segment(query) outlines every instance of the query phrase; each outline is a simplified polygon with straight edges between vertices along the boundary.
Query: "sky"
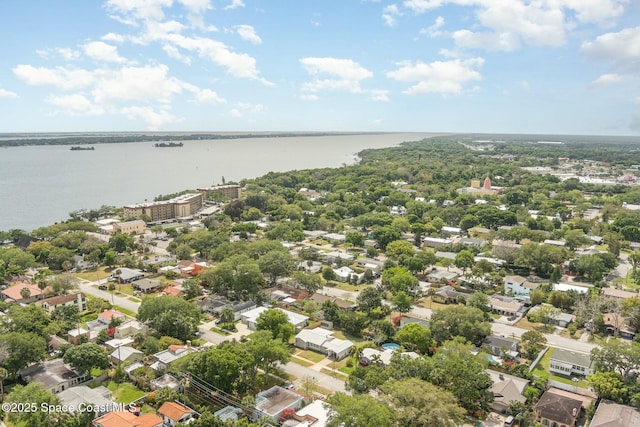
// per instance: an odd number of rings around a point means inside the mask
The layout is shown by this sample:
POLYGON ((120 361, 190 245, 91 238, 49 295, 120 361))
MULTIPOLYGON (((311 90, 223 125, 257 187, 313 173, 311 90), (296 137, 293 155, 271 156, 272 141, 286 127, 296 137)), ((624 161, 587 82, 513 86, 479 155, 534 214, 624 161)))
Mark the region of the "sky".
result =
POLYGON ((0 132, 211 131, 359 131, 452 132, 640 135, 640 0, 108 0, 0 1, 0 132))

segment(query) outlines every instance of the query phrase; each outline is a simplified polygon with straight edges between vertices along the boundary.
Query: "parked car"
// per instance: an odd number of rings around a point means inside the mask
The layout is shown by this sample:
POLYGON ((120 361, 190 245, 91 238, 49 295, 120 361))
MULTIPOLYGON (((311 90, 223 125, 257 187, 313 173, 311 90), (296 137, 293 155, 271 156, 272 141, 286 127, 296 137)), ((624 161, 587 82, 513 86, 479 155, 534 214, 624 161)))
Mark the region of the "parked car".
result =
POLYGON ((98 289, 101 290, 108 290, 108 286, 103 284, 102 284, 98 286, 98 289))

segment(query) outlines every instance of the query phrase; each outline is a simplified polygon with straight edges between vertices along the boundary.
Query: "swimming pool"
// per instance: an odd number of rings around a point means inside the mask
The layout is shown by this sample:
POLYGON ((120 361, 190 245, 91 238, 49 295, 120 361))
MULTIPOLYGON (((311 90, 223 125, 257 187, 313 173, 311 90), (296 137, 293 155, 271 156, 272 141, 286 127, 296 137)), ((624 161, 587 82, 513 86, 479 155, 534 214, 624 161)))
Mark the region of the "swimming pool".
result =
POLYGON ((400 348, 400 345, 399 345, 395 343, 385 343, 381 345, 382 348, 386 350, 396 350, 400 348))

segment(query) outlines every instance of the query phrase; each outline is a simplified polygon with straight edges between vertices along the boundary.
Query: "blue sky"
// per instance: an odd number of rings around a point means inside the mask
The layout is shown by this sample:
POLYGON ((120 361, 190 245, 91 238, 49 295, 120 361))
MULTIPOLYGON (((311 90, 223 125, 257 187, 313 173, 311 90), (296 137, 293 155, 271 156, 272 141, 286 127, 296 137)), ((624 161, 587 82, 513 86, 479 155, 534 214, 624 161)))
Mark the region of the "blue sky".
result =
POLYGON ((0 132, 131 131, 405 131, 639 135, 640 131, 640 2, 634 0, 338 0, 33 0, 0 2, 0 53, 0 132))

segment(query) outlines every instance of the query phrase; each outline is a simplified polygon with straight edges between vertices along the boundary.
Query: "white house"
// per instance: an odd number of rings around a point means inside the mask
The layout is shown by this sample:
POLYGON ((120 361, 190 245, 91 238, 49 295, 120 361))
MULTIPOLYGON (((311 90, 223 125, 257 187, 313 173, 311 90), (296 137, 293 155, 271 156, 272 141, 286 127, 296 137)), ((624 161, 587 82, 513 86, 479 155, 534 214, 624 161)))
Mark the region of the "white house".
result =
MULTIPOLYGON (((242 314, 241 318, 241 322, 247 325, 250 330, 255 331, 257 328, 257 322, 259 315, 268 310, 268 308, 262 306, 246 312, 242 314)), ((279 308, 275 308, 286 314, 290 323, 295 327, 296 331, 299 331, 304 328, 307 324, 309 317, 293 312, 279 308)))
POLYGON ((529 297, 532 291, 538 288, 539 284, 527 281, 524 277, 520 276, 506 276, 504 279, 505 286, 505 290, 512 292, 514 296, 519 297, 529 297))
POLYGON ((339 339, 332 336, 334 332, 323 328, 318 327, 314 329, 304 329, 297 334, 294 342, 297 347, 304 349, 310 349, 327 355, 336 360, 340 360, 347 356, 353 346, 352 341, 339 339))
POLYGON ((353 283, 354 282, 359 283, 362 281, 364 274, 355 272, 354 270, 346 266, 341 267, 333 270, 336 276, 336 279, 343 282, 353 283))

